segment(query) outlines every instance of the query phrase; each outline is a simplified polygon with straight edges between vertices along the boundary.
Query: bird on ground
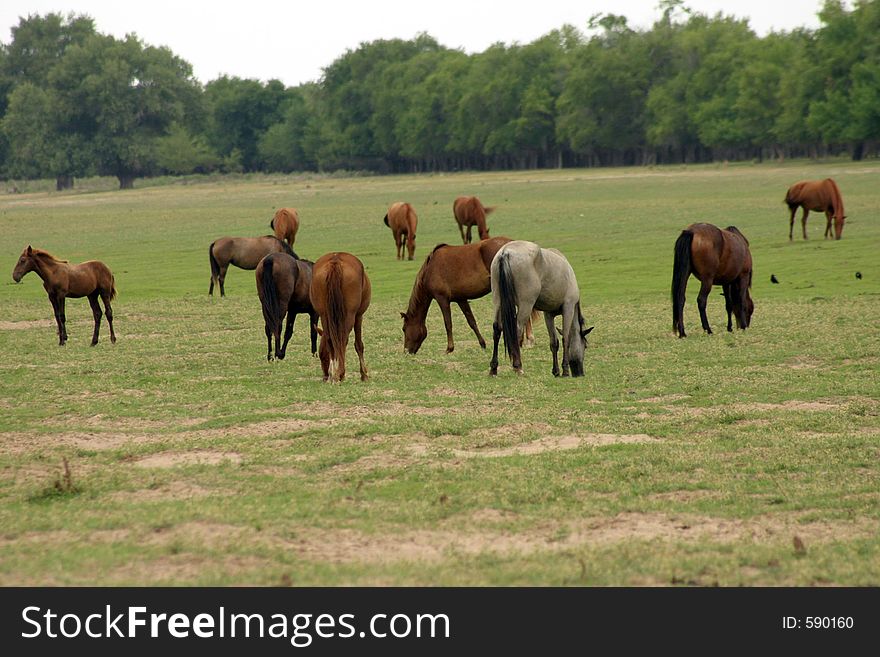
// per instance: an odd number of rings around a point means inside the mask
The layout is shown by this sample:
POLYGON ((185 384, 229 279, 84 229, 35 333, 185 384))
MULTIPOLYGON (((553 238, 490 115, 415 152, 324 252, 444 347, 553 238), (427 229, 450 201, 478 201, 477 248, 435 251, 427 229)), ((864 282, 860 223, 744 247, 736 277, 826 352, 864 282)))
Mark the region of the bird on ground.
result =
POLYGON ((771 278, 770 279, 772 284, 779 284, 779 280, 774 276, 776 275, 771 274, 771 278))
POLYGON ((855 277, 860 280, 861 278, 862 280, 862 275, 860 271, 858 271, 855 273, 855 277))

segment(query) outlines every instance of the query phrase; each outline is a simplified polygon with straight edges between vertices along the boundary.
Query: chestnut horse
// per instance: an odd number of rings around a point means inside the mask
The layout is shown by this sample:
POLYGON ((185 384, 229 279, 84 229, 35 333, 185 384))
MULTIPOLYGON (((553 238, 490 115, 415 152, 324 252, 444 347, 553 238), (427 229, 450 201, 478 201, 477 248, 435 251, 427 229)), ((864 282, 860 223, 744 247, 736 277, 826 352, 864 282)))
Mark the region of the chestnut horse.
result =
POLYGON ((94 260, 72 265, 67 260, 60 260, 46 251, 32 248, 29 244, 23 251, 12 273, 13 280, 17 283, 30 271, 35 271, 40 277, 53 307, 58 329, 59 345, 63 346, 67 340, 65 305, 66 298, 76 298, 87 297, 92 308, 94 319, 94 329, 91 345, 97 345, 102 312, 97 298, 102 298, 112 343, 117 342, 113 326, 113 315, 110 303, 116 296, 115 279, 109 268, 102 262, 94 260))
POLYGON ((269 227, 273 229, 275 237, 281 240, 285 240, 292 249, 299 226, 299 217, 296 209, 292 208, 281 208, 276 211, 274 216, 270 223, 269 227))
POLYGON ((798 206, 803 208, 802 221, 803 238, 807 239, 806 223, 810 210, 825 212, 827 223, 824 238, 831 237, 832 218, 834 222, 834 239, 839 240, 842 236, 842 232, 846 216, 842 198, 839 188, 832 178, 816 181, 805 181, 797 182, 788 189, 784 201, 790 209, 790 230, 789 239, 793 239, 793 227, 798 206))
MULTIPOLYGON (((436 301, 443 315, 447 336, 447 354, 454 351, 452 331, 451 302, 457 303, 478 340, 481 348, 486 349, 486 343, 480 332, 468 301, 482 297, 491 291, 489 272, 492 260, 499 249, 511 239, 506 237, 497 237, 471 244, 456 246, 441 244, 436 246, 426 259, 417 275, 412 291, 407 311, 399 313, 403 319, 404 349, 411 354, 416 354, 427 335, 426 317, 432 301, 436 301)), ((527 339, 533 342, 531 322, 527 326, 527 339)))
POLYGON ((311 261, 296 258, 285 253, 275 253, 265 256, 259 263, 255 271, 257 290, 261 302, 267 340, 267 360, 272 361, 272 336, 275 340, 275 358, 283 360, 294 328, 295 316, 299 314, 309 314, 309 320, 312 356, 317 353, 317 325, 318 317, 312 306, 309 296, 313 265, 311 261), (281 331, 285 315, 287 315, 287 324, 282 344, 281 331))
POLYGON ((572 267, 563 254, 555 249, 546 249, 527 241, 511 241, 500 248, 491 264, 491 282, 495 320, 493 324, 493 355, 490 364, 490 375, 496 375, 498 366, 498 342, 503 333, 506 351, 516 372, 522 375, 522 366, 520 346, 526 323, 534 310, 543 311, 553 357, 552 373, 555 377, 560 375, 558 357, 559 343, 554 322, 555 316, 562 315, 562 374, 567 377, 570 371, 572 377, 584 376, 584 355, 587 337, 594 327, 585 328, 585 322, 581 311, 579 287, 572 267))
POLYGON ((361 261, 350 253, 335 252, 322 255, 314 264, 309 296, 313 307, 321 318, 322 332, 319 352, 324 381, 343 381, 346 373, 345 356, 349 335, 353 328, 355 336, 355 348, 359 358, 361 381, 367 380, 367 371, 364 359, 364 346, 362 338, 362 316, 369 306, 371 299, 371 285, 361 261))
POLYGON ((272 235, 267 235, 262 237, 250 238, 241 238, 223 237, 212 242, 209 248, 209 257, 211 269, 211 280, 208 294, 212 296, 216 280, 219 284, 221 296, 225 296, 225 289, 224 284, 227 271, 230 264, 246 270, 254 270, 262 258, 271 253, 282 252, 292 256, 297 257, 288 244, 272 235))
POLYGON ((683 322, 683 311, 688 277, 692 274, 702 282, 697 301, 703 328, 708 334, 712 334, 706 313, 706 303, 713 284, 722 284, 728 318, 727 331, 732 332, 731 313, 735 317, 738 328, 744 329, 749 326, 754 307, 749 291, 752 279, 752 260, 747 239, 736 227, 730 226, 723 230, 711 224, 695 223, 683 230, 675 244, 673 273, 671 290, 673 309, 673 330, 681 338, 686 337, 683 322))
POLYGON ((397 259, 402 261, 403 257, 402 251, 405 240, 409 261, 414 259, 416 231, 418 218, 411 204, 402 202, 397 202, 391 205, 384 218, 385 225, 391 228, 397 251, 397 259))
POLYGON ((495 210, 495 207, 484 207, 477 197, 471 196, 467 197, 463 196, 455 199, 453 206, 454 216, 458 224, 462 239, 464 244, 468 244, 472 242, 472 236, 471 231, 473 226, 477 225, 480 240, 484 240, 489 238, 489 233, 486 221, 486 215, 495 210), (467 231, 465 234, 465 227, 467 227, 467 231))

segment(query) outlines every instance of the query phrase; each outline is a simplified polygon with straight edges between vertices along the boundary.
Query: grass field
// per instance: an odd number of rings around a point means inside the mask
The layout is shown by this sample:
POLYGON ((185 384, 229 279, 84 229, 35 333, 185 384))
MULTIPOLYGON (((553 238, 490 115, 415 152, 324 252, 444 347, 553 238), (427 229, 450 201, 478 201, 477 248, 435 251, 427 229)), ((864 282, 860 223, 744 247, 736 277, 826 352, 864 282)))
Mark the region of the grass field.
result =
MULTIPOLYGON (((344 585, 880 585, 880 162, 775 164, 359 178, 291 177, 196 180, 130 190, 0 195, 0 475, 0 584, 344 585), (455 352, 447 356, 440 312, 431 308, 428 338, 416 357, 403 353, 400 317, 419 266, 436 242, 459 242, 450 204, 459 194, 475 194, 498 208, 489 221, 492 234, 532 240, 564 251, 576 271, 591 337, 583 379, 554 379, 543 327, 519 377, 503 362, 497 378, 488 377, 488 358, 454 307, 455 352), (364 325, 369 382, 359 382, 353 348, 349 353, 349 379, 339 385, 322 385, 319 362, 308 354, 306 322, 298 323, 285 362, 268 363, 253 273, 231 268, 224 299, 208 297, 208 244, 221 235, 264 235, 275 207, 297 206, 302 220, 295 250, 311 260, 330 250, 348 250, 363 259, 374 288, 364 325), (673 244, 681 228, 695 221, 738 226, 750 240, 755 264, 753 325, 748 331, 728 334, 721 290, 711 296, 708 314, 716 335, 701 335, 692 278, 685 315, 688 339, 672 338, 669 293, 673 244), (91 314, 85 299, 67 302, 69 343, 59 349, 50 305, 35 273, 14 286, 10 275, 20 250, 29 243, 71 260, 103 259, 117 275, 116 346, 103 325, 100 345, 90 348, 91 314), (808 240, 789 241, 785 189, 795 180, 831 176, 840 184, 849 216, 841 242, 823 241, 824 217, 811 214, 808 240), (411 201, 420 215, 415 262, 398 262, 382 215, 396 199, 411 201)), ((484 335, 491 336, 491 299, 472 304, 484 335)))

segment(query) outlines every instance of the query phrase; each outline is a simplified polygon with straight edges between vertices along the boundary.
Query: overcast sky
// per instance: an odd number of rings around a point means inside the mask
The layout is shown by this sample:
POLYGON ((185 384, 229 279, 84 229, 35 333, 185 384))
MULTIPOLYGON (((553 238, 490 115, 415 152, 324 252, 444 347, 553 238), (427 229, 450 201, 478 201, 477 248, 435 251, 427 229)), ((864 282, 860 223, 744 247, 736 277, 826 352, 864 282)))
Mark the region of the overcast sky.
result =
MULTIPOLYGON (((320 78, 322 69, 346 51, 366 41, 391 38, 409 39, 424 30, 445 46, 470 53, 483 51, 494 42, 525 44, 567 23, 584 31, 591 14, 610 13, 627 16, 631 28, 648 28, 660 15, 658 0, 415 0, 307 0, 269 1, 265 0, 193 2, 185 0, 0 0, 0 42, 11 42, 11 29, 23 16, 53 12, 91 15, 99 32, 121 37, 134 31, 147 45, 166 46, 193 66, 195 77, 205 84, 223 74, 263 80, 278 79, 290 86, 320 78)), ((747 19, 758 34, 801 27, 816 28, 822 0, 685 0, 685 5, 708 16, 719 12, 747 19)))

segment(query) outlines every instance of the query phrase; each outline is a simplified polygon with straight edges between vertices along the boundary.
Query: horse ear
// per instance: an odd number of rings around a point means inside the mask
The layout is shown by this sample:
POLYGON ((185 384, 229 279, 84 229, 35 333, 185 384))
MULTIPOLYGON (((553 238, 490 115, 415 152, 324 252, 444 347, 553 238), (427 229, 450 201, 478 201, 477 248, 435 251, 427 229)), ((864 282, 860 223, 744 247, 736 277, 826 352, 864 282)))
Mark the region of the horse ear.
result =
POLYGON ((27 251, 27 255, 30 256, 34 253, 33 252, 31 245, 28 245, 26 251, 27 251))
POLYGON ((401 318, 406 319, 407 319, 407 313, 403 312, 400 312, 400 314, 401 318))
POLYGON ((563 336, 563 333, 561 328, 557 327, 555 327, 560 336, 563 336))
POLYGON ((585 337, 596 327, 592 326, 594 327, 588 327, 590 328, 581 331, 581 337, 585 337))

